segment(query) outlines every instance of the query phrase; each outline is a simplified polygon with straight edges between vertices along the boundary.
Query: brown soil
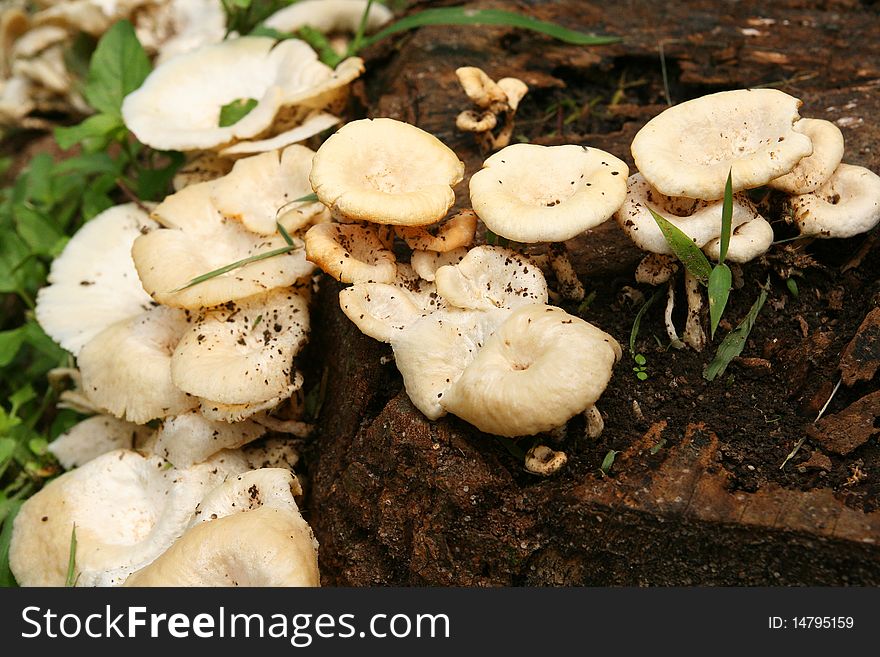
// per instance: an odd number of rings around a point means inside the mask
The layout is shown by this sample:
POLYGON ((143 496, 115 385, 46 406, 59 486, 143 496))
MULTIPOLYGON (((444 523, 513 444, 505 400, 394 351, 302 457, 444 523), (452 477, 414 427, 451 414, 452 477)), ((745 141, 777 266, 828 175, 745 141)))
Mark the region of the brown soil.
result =
MULTIPOLYGON (((869 312, 880 305, 880 247, 870 234, 848 240, 798 241, 776 246, 768 256, 743 267, 720 334, 703 352, 667 349, 660 298, 644 316, 635 349, 647 357, 648 380, 638 380, 627 354, 599 403, 607 427, 598 441, 583 437, 583 420, 573 419, 563 437, 525 438, 518 445, 525 450, 538 439, 568 453, 568 466, 548 480, 531 475, 501 442, 452 417, 431 424, 409 403, 386 346, 361 335, 339 312, 332 281, 320 293, 314 325, 324 327, 313 348, 326 364, 326 394, 308 462, 311 485, 307 509, 321 544, 322 573, 326 584, 544 585, 549 584, 880 584, 880 444, 880 404, 862 398, 878 389, 871 370, 837 390, 825 412, 826 424, 811 426, 841 377, 841 357, 869 312), (742 355, 713 383, 701 376, 721 337, 746 314, 768 277, 771 291, 742 355), (608 450, 619 451, 609 476, 599 471, 608 450), (779 467, 800 440, 803 446, 784 468, 779 467), (788 276, 797 280, 797 297, 785 285, 788 276), (845 430, 855 417, 859 433, 845 430)), ((576 48, 506 28, 426 28, 368 52, 368 73, 358 95, 366 115, 400 117, 440 136, 475 172, 484 157, 469 136, 455 133, 454 116, 466 106, 453 74, 458 65, 481 65, 492 77, 521 76, 532 88, 521 107, 516 135, 537 144, 576 143, 603 148, 631 162, 628 146, 637 129, 666 105, 657 46, 663 41, 672 100, 678 102, 716 90, 759 85, 775 86, 804 99, 803 115, 838 121, 847 139, 846 161, 880 170, 880 41, 880 8, 873 2, 742 2, 723 6, 697 0, 682 3, 624 2, 607 11, 594 2, 472 3, 476 5, 511 8, 580 29, 626 35, 623 44, 598 48, 576 48)), ((640 256, 612 222, 567 244, 581 278, 595 298, 582 315, 626 344, 640 303, 626 287, 648 298, 654 290, 634 285, 631 273, 640 256)), ((781 240, 793 235, 772 198, 767 212, 781 240)), ((877 358, 869 322, 858 348, 859 362, 877 358)), ((465 183, 458 187, 461 206, 467 203, 465 183)))

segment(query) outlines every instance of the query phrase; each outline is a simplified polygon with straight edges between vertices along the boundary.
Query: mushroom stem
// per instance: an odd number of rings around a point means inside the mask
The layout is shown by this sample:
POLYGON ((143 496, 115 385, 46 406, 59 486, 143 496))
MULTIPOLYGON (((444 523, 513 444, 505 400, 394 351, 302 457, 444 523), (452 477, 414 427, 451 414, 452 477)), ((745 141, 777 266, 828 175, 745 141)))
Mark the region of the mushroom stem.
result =
POLYGON ((583 413, 587 423, 586 428, 586 435, 590 438, 598 438, 601 434, 604 428, 604 421, 600 411, 594 406, 592 406, 587 409, 583 413))
POLYGON ((681 349, 684 345, 679 338, 672 319, 672 315, 675 301, 674 282, 670 282, 668 289, 668 293, 667 304, 665 309, 664 318, 667 334, 670 339, 672 348, 681 349))
POLYGON ((557 288, 563 299, 574 301, 582 301, 585 295, 585 290, 576 273, 568 256, 567 250, 564 244, 554 242, 550 244, 549 255, 549 259, 550 265, 557 279, 557 288))
POLYGON ((688 308, 687 317, 684 334, 684 342, 697 351, 702 351, 706 342, 706 336, 703 330, 701 320, 701 312, 703 305, 703 301, 699 282, 687 269, 685 272, 685 284, 688 308))

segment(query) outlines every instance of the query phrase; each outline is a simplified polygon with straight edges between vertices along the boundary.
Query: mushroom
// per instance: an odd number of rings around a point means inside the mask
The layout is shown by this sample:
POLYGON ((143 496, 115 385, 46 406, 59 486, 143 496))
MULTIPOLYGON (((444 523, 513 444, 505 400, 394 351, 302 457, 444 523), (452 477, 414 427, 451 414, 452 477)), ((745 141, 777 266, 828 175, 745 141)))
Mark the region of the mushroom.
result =
MULTIPOLYGON (((276 12, 267 18, 263 24, 267 27, 281 32, 294 33, 306 26, 331 37, 336 34, 353 35, 358 32, 364 13, 368 6, 367 0, 301 0, 276 12)), ((375 31, 393 18, 393 12, 382 4, 372 3, 369 7, 369 13, 366 19, 365 28, 367 32, 375 31)), ((332 38, 331 43, 337 52, 345 52, 342 46, 347 45, 347 39, 340 42, 332 38)))
POLYGON ((334 71, 318 61, 316 53, 304 42, 294 39, 277 42, 268 37, 242 37, 231 39, 171 58, 156 68, 140 88, 126 97, 121 108, 125 124, 141 142, 161 150, 189 150, 213 148, 264 135, 284 107, 301 106, 305 109, 322 109, 338 99, 339 91, 362 71, 362 61, 356 57, 346 60, 334 71), (246 116, 230 126, 218 126, 221 107, 240 99, 254 99, 259 102, 246 116), (179 112, 180 102, 186 103, 187 112, 179 112))
POLYGON ((133 450, 141 448, 154 431, 146 426, 133 424, 108 415, 97 415, 81 421, 49 444, 48 449, 67 470, 80 466, 103 454, 118 449, 128 449, 133 450))
POLYGON ((509 437, 539 433, 562 425, 575 415, 593 407, 610 379, 614 363, 622 356, 620 346, 611 336, 592 325, 555 307, 531 303, 516 309, 485 342, 474 358, 440 400, 443 408, 469 422, 484 432, 509 437))
POLYGON ((226 404, 216 401, 204 399, 199 399, 199 412, 208 420, 220 422, 237 423, 274 408, 291 397, 297 390, 301 389, 303 382, 302 376, 298 371, 294 371, 289 386, 275 397, 258 402, 238 404, 226 404))
POLYGON ((813 192, 825 183, 830 178, 841 162, 844 151, 844 138, 839 128, 833 122, 817 119, 803 118, 796 122, 793 129, 808 136, 813 144, 813 152, 799 161, 792 171, 767 183, 769 187, 794 195, 813 192))
POLYGON ((472 210, 462 210, 437 226, 436 231, 420 226, 403 226, 395 227, 395 232, 412 250, 430 251, 440 253, 451 251, 470 245, 473 241, 477 225, 477 216, 472 210))
POLYGON ((144 456, 130 450, 116 450, 104 454, 53 480, 24 503, 14 522, 9 554, 10 568, 21 586, 64 586, 68 567, 72 529, 76 527, 76 585, 81 586, 110 586, 122 584, 130 573, 151 562, 177 539, 192 521, 197 506, 206 493, 222 483, 227 475, 236 475, 249 469, 243 457, 232 452, 225 452, 204 463, 182 470, 171 467, 161 458, 144 456))
POLYGON ((49 336, 76 356, 89 341, 112 324, 140 314, 155 305, 141 285, 131 257, 131 247, 136 238, 153 230, 157 225, 135 203, 112 207, 99 214, 78 230, 52 264, 48 278, 49 285, 38 292, 35 312, 37 320, 49 336))
POLYGON ((880 222, 880 176, 865 168, 842 163, 825 183, 812 193, 791 197, 790 202, 794 218, 802 235, 809 235, 821 238, 845 238, 869 231, 880 222))
POLYGON ((668 196, 710 200, 722 199, 728 174, 732 174, 733 192, 761 186, 790 172, 802 159, 812 153, 813 147, 809 136, 794 129, 801 101, 780 91, 771 89, 749 89, 721 92, 708 95, 670 107, 649 121, 634 137, 631 149, 638 170, 655 189, 668 196))
POLYGON ((441 267, 445 265, 456 265, 467 255, 468 249, 461 247, 446 252, 424 251, 417 250, 412 252, 410 263, 416 274, 426 281, 434 281, 436 271, 441 267))
POLYGON ((390 283, 395 279, 397 268, 394 254, 381 237, 377 226, 366 224, 353 224, 324 223, 313 226, 305 235, 304 240, 307 259, 337 280, 347 283, 362 283, 367 282, 390 283))
POLYGON ((266 401, 286 398, 300 386, 302 379, 293 373, 293 359, 307 341, 309 327, 308 304, 294 288, 276 290, 264 295, 259 295, 207 311, 197 319, 179 341, 171 358, 171 379, 179 389, 203 400, 228 405, 258 405, 266 401))
POLYGON ((281 152, 275 151, 249 157, 237 161, 229 174, 215 181, 210 190, 212 204, 225 216, 241 222, 245 228, 261 235, 276 235, 278 223, 291 233, 300 230, 327 210, 318 202, 305 203, 293 201, 312 194, 308 179, 314 151, 304 146, 294 145, 288 147, 281 152))
POLYGON ((567 455, 561 451, 556 451, 544 445, 535 445, 530 449, 526 455, 524 464, 527 471, 536 474, 544 476, 550 476, 562 468, 567 462, 567 455))
POLYGON ((172 353, 188 326, 187 318, 181 310, 160 306, 139 315, 113 324, 89 341, 82 349, 77 360, 81 372, 83 389, 90 401, 116 417, 138 424, 165 417, 179 415, 196 407, 198 400, 176 387, 172 381, 171 359, 172 353))
MULTIPOLYGON (((132 257, 144 288, 156 301, 170 306, 194 309, 213 306, 292 285, 313 271, 313 266, 307 262, 302 248, 244 265, 195 285, 188 286, 191 280, 246 258, 287 247, 287 242, 282 235, 263 236, 249 231, 238 222, 227 220, 212 202, 214 181, 189 186, 166 198, 153 212, 153 217, 167 228, 136 238, 132 248, 132 257)), ((294 238, 294 245, 301 247, 303 243, 294 238)))
POLYGON ((329 207, 335 218, 345 221, 367 221, 375 223, 410 226, 431 224, 443 218, 455 200, 452 187, 462 179, 464 166, 455 154, 432 135, 412 125, 386 118, 358 120, 345 125, 322 145, 315 156, 310 177, 312 187, 321 202, 329 207))
POLYGON ((234 424, 212 421, 205 418, 198 412, 190 412, 175 417, 167 418, 163 421, 161 428, 152 435, 150 440, 145 441, 142 446, 143 450, 161 457, 179 469, 184 469, 205 461, 210 457, 224 449, 232 449, 241 447, 258 439, 267 432, 264 426, 251 421, 238 422, 234 424))
POLYGON ((264 468, 231 477, 204 497, 196 511, 191 527, 167 550, 153 562, 127 579, 124 586, 318 586, 317 541, 299 511, 293 496, 302 493, 298 480, 287 470, 264 468))
POLYGON ((521 80, 514 78, 503 78, 496 83, 483 70, 476 67, 461 67, 456 70, 456 74, 463 89, 472 102, 477 106, 478 110, 464 110, 456 117, 456 126, 459 130, 476 133, 479 141, 488 151, 507 147, 513 133, 514 123, 513 117, 520 102, 528 90, 528 86, 521 80), (503 129, 496 135, 491 134, 498 122, 498 115, 504 114, 503 129))
POLYGON ((221 150, 220 155, 226 157, 232 157, 260 153, 284 148, 290 145, 304 141, 333 127, 339 123, 341 119, 331 114, 319 110, 315 110, 306 115, 299 124, 292 128, 264 139, 254 140, 243 140, 221 150))

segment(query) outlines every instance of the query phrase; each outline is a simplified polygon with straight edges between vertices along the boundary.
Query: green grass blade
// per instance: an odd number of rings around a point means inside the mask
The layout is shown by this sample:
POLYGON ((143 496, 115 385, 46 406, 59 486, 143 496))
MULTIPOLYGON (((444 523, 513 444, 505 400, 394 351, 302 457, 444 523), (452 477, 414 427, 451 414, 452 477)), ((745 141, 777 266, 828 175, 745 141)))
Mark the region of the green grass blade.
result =
POLYGON ((649 207, 651 213, 672 251, 690 273, 704 285, 707 285, 712 271, 711 265, 699 247, 683 232, 676 226, 649 207))
POLYGON ((75 523, 74 523, 71 534, 68 565, 65 587, 73 587, 76 582, 76 552, 77 548, 76 527, 75 523))
POLYGON ((554 23, 543 21, 512 12, 493 9, 470 9, 458 7, 428 9, 408 16, 394 23, 370 37, 363 40, 359 47, 370 46, 394 34, 425 26, 444 25, 496 25, 520 28, 542 33, 569 44, 580 45, 606 45, 620 41, 620 37, 589 34, 569 29, 554 23))
POLYGON ((292 238, 289 234, 287 230, 278 222, 276 222, 276 226, 278 231, 282 236, 288 246, 295 246, 292 238))
POLYGON ((644 303, 638 312, 634 320, 631 331, 629 343, 630 352, 633 357, 636 355, 635 344, 640 328, 641 321, 644 315, 652 305, 662 294, 665 288, 661 287, 644 303))
POLYGON ((768 296, 769 282, 768 278, 758 298, 753 305, 746 316, 735 329, 728 334, 719 346, 714 359, 708 364, 703 375, 708 381, 712 381, 724 372, 731 361, 741 353, 759 314, 768 296))
POLYGON ((723 263, 727 254, 731 237, 732 229, 732 211, 733 207, 732 176, 732 170, 731 168, 726 182, 723 202, 722 217, 722 228, 720 238, 720 249, 719 264, 723 263))
POLYGON ((713 268, 709 278, 708 288, 710 323, 711 335, 713 338, 728 301, 732 280, 732 274, 730 269, 727 265, 722 263, 713 268))
POLYGON ((286 254, 298 248, 293 244, 249 257, 235 262, 192 279, 186 285, 171 291, 174 293, 182 291, 206 281, 222 275, 246 265, 280 255, 286 254))

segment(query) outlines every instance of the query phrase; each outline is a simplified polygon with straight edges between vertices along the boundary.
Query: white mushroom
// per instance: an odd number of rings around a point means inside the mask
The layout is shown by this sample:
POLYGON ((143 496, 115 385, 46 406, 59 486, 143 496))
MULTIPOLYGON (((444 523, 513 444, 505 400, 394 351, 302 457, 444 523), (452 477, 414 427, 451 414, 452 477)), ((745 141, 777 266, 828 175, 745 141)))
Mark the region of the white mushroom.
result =
POLYGON ((880 222, 880 176, 865 168, 841 163, 830 179, 813 193, 793 197, 790 202, 793 210, 794 217, 802 235, 810 235, 822 238, 845 238, 869 231, 880 222))
POLYGON ((363 64, 356 58, 346 59, 335 72, 317 60, 317 54, 304 42, 292 39, 279 42, 265 37, 243 37, 225 41, 174 57, 157 67, 138 90, 127 96, 121 109, 125 123, 141 142, 158 149, 194 150, 211 148, 262 135, 272 124, 282 107, 299 105, 319 110, 336 99, 336 91, 360 73, 363 64), (253 99, 259 102, 245 117, 230 126, 219 127, 221 107, 240 99, 253 99), (186 103, 187 112, 179 112, 180 103, 186 103))
POLYGON ((49 444, 48 448, 66 470, 80 466, 105 453, 119 449, 135 450, 141 448, 154 431, 146 426, 133 424, 108 415, 96 415, 80 422, 49 444))
POLYGON ((436 227, 408 226, 401 226, 395 227, 395 233, 404 240, 411 249, 442 253, 469 246, 473 241, 477 225, 477 216, 472 210, 462 210, 436 227))
POLYGON ((161 427, 143 446, 144 450, 163 458, 180 470, 205 461, 220 450, 238 448, 260 438, 266 432, 266 428, 250 420, 233 424, 208 420, 196 411, 165 419, 161 427))
POLYGON ((524 465, 526 470, 534 474, 545 476, 549 476, 560 470, 567 462, 567 455, 561 451, 556 451, 544 445, 534 445, 526 455, 524 465))
POLYGON ((229 174, 215 181, 210 191, 212 203, 226 217, 240 221, 250 231, 263 235, 275 235, 278 231, 276 222, 282 225, 288 232, 293 233, 305 227, 326 209, 318 202, 305 203, 293 201, 312 194, 308 179, 314 151, 304 146, 294 145, 287 147, 283 152, 273 151, 238 160, 229 174))
POLYGON ((243 140, 221 150, 220 155, 228 157, 248 155, 281 149, 293 144, 304 141, 329 129, 341 122, 340 118, 328 113, 317 110, 312 111, 303 118, 301 123, 290 129, 263 139, 255 140, 243 140))
POLYGON ((804 118, 795 123, 793 130, 809 136, 813 146, 812 154, 800 160, 793 170, 786 174, 769 182, 767 186, 791 194, 805 194, 815 191, 830 178, 841 162, 844 151, 844 138, 839 128, 832 122, 823 120, 804 118))
MULTIPOLYGON (((726 261, 741 263, 747 262, 767 252, 774 239, 774 233, 771 225, 760 216, 752 220, 733 228, 730 239, 726 257, 726 261)), ((720 260, 720 237, 707 243, 703 248, 708 257, 716 261, 720 260)))
POLYGON ((226 219, 213 203, 211 197, 216 181, 192 185, 168 197, 154 210, 153 217, 168 228, 139 237, 133 244, 132 256, 144 288, 156 301, 171 306, 194 309, 213 306, 294 284, 313 271, 313 266, 306 261, 301 241, 294 239, 296 249, 267 259, 255 261, 187 288, 191 280, 241 260, 287 247, 287 243, 282 235, 262 236, 245 229, 240 223, 226 219))
POLYGON ((505 436, 530 435, 558 427, 575 415, 595 405, 610 379, 614 363, 621 357, 621 350, 614 338, 594 326, 555 307, 537 304, 520 307, 490 336, 460 377, 443 395, 441 401, 443 408, 469 422, 484 432, 505 436))
MULTIPOLYGON (((367 0, 301 0, 274 13, 263 22, 265 26, 282 32, 293 33, 303 27, 308 26, 326 35, 343 32, 354 35, 358 30, 365 10, 368 4, 367 0)), ((376 30, 392 19, 394 13, 381 3, 372 3, 365 27, 368 32, 376 30)))
POLYGON ((79 229, 52 264, 48 278, 49 286, 40 290, 37 297, 36 318, 47 334, 73 354, 78 355, 84 345, 110 325, 139 314, 152 307, 154 303, 141 285, 131 257, 131 247, 136 238, 156 228, 157 224, 148 218, 146 213, 132 203, 113 207, 101 213, 79 229))
POLYGON ((611 217, 623 202, 627 192, 628 166, 616 157, 597 149, 571 145, 549 147, 527 144, 517 144, 503 149, 486 160, 481 170, 473 175, 470 182, 470 192, 473 208, 489 229, 503 237, 525 243, 564 241, 600 224, 611 217))
POLYGON ((317 224, 308 230, 304 238, 307 259, 337 280, 348 283, 376 282, 389 283, 395 279, 397 270, 395 256, 379 233, 379 228, 371 225, 329 223, 317 224))
POLYGON ((309 327, 308 304, 294 289, 278 289, 266 295, 259 295, 206 312, 179 341, 171 359, 171 374, 174 384, 183 391, 203 399, 230 405, 256 404, 290 394, 293 381, 298 378, 293 374, 293 359, 307 341, 309 327))
POLYGON ((791 171, 801 159, 811 154, 813 149, 810 137, 792 128, 798 120, 799 100, 780 91, 771 89, 748 89, 722 92, 708 95, 670 107, 648 122, 635 136, 631 149, 638 170, 655 189, 668 196, 710 200, 722 199, 728 174, 732 171, 733 192, 761 186, 791 171))
POLYGON ((367 221, 375 223, 399 225, 426 225, 441 220, 455 201, 452 187, 462 179, 464 166, 453 152, 433 136, 414 126, 390 119, 380 118, 359 120, 347 124, 325 142, 315 156, 310 177, 312 186, 319 199, 330 208, 334 216, 349 221, 367 221))
POLYGON ((159 418, 182 414, 196 406, 198 401, 172 384, 171 367, 171 354, 189 324, 181 310, 159 306, 137 316, 115 323, 97 335, 83 347, 77 360, 82 377, 83 389, 89 400, 116 417, 140 424, 159 418))
POLYGON ((130 573, 151 562, 177 539, 191 522, 198 504, 207 492, 221 483, 228 474, 239 474, 248 468, 242 456, 227 452, 203 464, 184 470, 166 467, 168 463, 157 457, 145 457, 133 451, 117 450, 100 456, 50 482, 39 492, 25 502, 15 520, 9 555, 10 567, 21 586, 64 586, 67 574, 72 530, 76 526, 76 583, 80 586, 109 586, 121 584, 130 573))
POLYGON ((410 263, 414 271, 423 279, 427 281, 434 281, 436 271, 441 267, 447 265, 456 265, 467 255, 468 249, 461 247, 456 249, 441 253, 432 251, 425 251, 417 250, 412 253, 410 263))

